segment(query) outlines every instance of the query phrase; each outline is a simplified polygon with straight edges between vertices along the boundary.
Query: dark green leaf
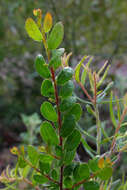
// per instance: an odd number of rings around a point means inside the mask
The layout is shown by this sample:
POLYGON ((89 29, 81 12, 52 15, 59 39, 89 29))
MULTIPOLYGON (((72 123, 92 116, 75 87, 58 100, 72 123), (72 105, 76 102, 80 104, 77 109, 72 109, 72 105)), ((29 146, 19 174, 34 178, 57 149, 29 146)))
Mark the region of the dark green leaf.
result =
POLYGON ((85 189, 86 190, 99 190, 100 187, 98 183, 94 181, 91 181, 84 183, 84 185, 83 185, 85 189))
POLYGON ((66 177, 64 180, 64 184, 66 188, 71 188, 73 184, 72 181, 71 177, 66 177))
POLYGON ((44 172, 48 174, 50 171, 50 164, 49 163, 41 162, 40 160, 39 165, 39 166, 41 173, 45 173, 44 172))
POLYGON ((59 95, 63 98, 67 98, 67 97, 71 96, 74 89, 74 86, 73 81, 69 80, 71 81, 68 81, 65 85, 61 86, 59 95))
POLYGON ((71 96, 71 97, 66 98, 68 99, 63 99, 63 100, 60 105, 60 109, 63 113, 65 111, 70 111, 68 110, 72 108, 71 107, 76 103, 76 97, 75 96, 71 96))
POLYGON ((64 146, 66 150, 67 149, 69 151, 71 151, 77 148, 80 142, 81 136, 80 132, 79 131, 75 129, 75 131, 74 129, 70 136, 69 135, 66 141, 64 146))
POLYGON ((39 74, 41 77, 46 78, 50 78, 51 75, 49 70, 48 67, 48 66, 45 61, 42 55, 38 55, 36 58, 35 62, 35 66, 36 70, 39 74))
POLYGON ((57 83, 59 85, 64 85, 65 83, 71 79, 72 79, 74 72, 72 68, 70 67, 66 67, 58 74, 57 83))
POLYGON ((71 164, 66 166, 64 169, 64 176, 68 176, 72 175, 74 168, 75 165, 72 163, 71 164))
POLYGON ((45 177, 41 175, 34 175, 33 178, 37 183, 42 184, 48 182, 48 179, 45 177))
POLYGON ((85 163, 83 164, 79 164, 75 167, 74 172, 74 177, 76 181, 80 181, 84 179, 88 179, 90 175, 90 173, 88 165, 85 163))
POLYGON ((56 156, 61 157, 62 153, 62 149, 61 146, 57 145, 59 146, 55 146, 55 148, 56 156))
POLYGON ((55 122, 57 121, 57 114, 54 108, 51 103, 50 103, 46 101, 41 105, 41 110, 40 108, 41 112, 41 113, 45 119, 55 122))
POLYGON ((45 121, 41 124, 40 131, 40 133, 44 141, 49 144, 56 145, 60 142, 59 141, 56 133, 53 127, 49 122, 45 121))
POLYGON ((59 23, 56 23, 54 27, 53 28, 53 29, 50 34, 48 41, 48 48, 50 49, 54 49, 58 48, 58 47, 61 43, 63 39, 64 33, 64 28, 62 23, 61 22, 57 22, 59 23))
POLYGON ((55 70, 61 66, 61 57, 59 56, 55 56, 53 57, 52 57, 49 63, 49 66, 54 68, 55 70))
POLYGON ((67 115, 64 119, 64 121, 62 125, 61 131, 61 135, 62 137, 66 137, 70 135, 72 132, 76 124, 75 121, 75 117, 72 115, 67 115))
POLYGON ((52 83, 49 79, 45 79, 42 83, 41 88, 41 94, 46 97, 50 97, 54 96, 54 88, 52 83))
POLYGON ((78 121, 80 118, 82 113, 82 109, 79 103, 75 103, 71 108, 67 114, 73 114, 75 116, 75 120, 78 121))
POLYGON ((31 145, 29 145, 27 150, 28 152, 29 159, 32 164, 35 165, 37 164, 38 160, 38 156, 39 156, 37 151, 36 151, 35 147, 34 147, 31 145))
POLYGON ((75 156, 76 150, 72 150, 74 151, 64 151, 64 156, 63 161, 64 159, 64 164, 67 165, 71 163, 75 156))
POLYGON ((56 170, 54 168, 51 173, 51 175, 54 180, 58 180, 58 175, 56 170))

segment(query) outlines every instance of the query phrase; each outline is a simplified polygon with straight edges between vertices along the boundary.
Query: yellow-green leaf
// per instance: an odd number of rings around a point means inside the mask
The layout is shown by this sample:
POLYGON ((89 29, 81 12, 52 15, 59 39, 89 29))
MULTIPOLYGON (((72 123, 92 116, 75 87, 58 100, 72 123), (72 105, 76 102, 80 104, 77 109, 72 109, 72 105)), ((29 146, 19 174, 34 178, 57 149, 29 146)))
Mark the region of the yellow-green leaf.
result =
POLYGON ((43 23, 44 30, 46 33, 50 31, 52 27, 52 15, 48 12, 45 16, 44 21, 44 25, 43 23))
POLYGON ((42 34, 39 29, 37 25, 32 18, 28 18, 26 21, 25 26, 25 28, 30 38, 31 37, 33 40, 41 42, 42 40, 42 34))

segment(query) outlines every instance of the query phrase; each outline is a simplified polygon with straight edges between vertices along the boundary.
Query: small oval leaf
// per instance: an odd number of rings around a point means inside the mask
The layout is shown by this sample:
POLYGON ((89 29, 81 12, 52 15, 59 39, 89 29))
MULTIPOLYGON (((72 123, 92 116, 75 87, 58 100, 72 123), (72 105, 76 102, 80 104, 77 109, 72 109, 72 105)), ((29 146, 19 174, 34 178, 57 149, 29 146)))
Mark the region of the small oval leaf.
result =
POLYGON ((52 83, 49 79, 45 79, 42 83, 41 88, 41 94, 46 97, 54 97, 54 88, 52 83))
POLYGON ((65 143, 64 148, 68 150, 69 151, 71 151, 77 148, 80 142, 81 136, 80 132, 79 131, 75 129, 75 131, 74 129, 70 136, 69 135, 65 143))
POLYGON ((69 80, 71 81, 68 81, 65 85, 61 86, 60 91, 60 93, 59 93, 62 98, 66 98, 72 95, 73 89, 74 91, 74 86, 73 81, 69 80))
POLYGON ((76 124, 75 121, 75 117, 72 115, 68 115, 68 116, 64 118, 64 121, 62 125, 61 131, 61 135, 62 137, 66 137, 70 135, 72 132, 76 124))
POLYGON ((31 37, 33 40, 41 42, 43 37, 42 38, 42 34, 39 29, 37 25, 32 18, 28 18, 26 21, 25 26, 27 32, 30 38, 31 37))
POLYGON ((61 43, 63 39, 64 33, 64 28, 62 23, 61 22, 57 22, 59 23, 56 23, 52 31, 51 32, 51 33, 48 40, 48 48, 51 50, 56 49, 61 43))
POLYGON ((57 84, 62 85, 63 85, 68 81, 71 79, 72 79, 74 72, 72 68, 70 67, 65 67, 58 75, 57 82, 57 84))
POLYGON ((40 129, 40 133, 43 139, 46 143, 54 145, 58 145, 59 141, 56 133, 54 129, 50 123, 46 121, 44 122, 43 122, 40 129))
POLYGON ((56 122, 57 120, 57 114, 54 108, 51 103, 50 103, 46 101, 41 105, 41 109, 39 110, 41 110, 41 114, 42 114, 44 118, 50 121, 56 122))
POLYGON ((45 61, 44 57, 40 54, 36 56, 35 63, 35 68, 39 75, 44 78, 50 78, 51 75, 49 70, 48 67, 48 66, 45 61))
POLYGON ((52 27, 52 16, 49 12, 47 13, 46 14, 44 20, 44 25, 43 23, 44 30, 46 33, 50 31, 52 27))

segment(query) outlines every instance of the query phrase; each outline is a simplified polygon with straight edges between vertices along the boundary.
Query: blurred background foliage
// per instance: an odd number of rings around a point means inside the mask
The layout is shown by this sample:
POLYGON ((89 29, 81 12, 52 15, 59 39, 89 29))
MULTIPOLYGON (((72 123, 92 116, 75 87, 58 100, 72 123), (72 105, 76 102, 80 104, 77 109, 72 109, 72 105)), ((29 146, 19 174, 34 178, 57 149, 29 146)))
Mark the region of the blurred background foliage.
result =
MULTIPOLYGON (((117 81, 116 86, 121 89, 121 94, 123 95, 126 88, 126 68, 122 66, 126 64, 127 38, 127 0, 62 0, 0 0, 0 108, 1 112, 0 117, 0 126, 2 126, 2 130, 13 130, 17 132, 22 129, 16 127, 21 125, 21 113, 30 114, 37 112, 39 113, 39 108, 43 98, 40 95, 40 88, 41 80, 34 71, 34 59, 37 54, 43 52, 43 48, 42 45, 30 40, 25 31, 24 24, 27 17, 33 17, 32 12, 34 8, 41 8, 44 15, 48 10, 53 14, 54 23, 60 20, 63 22, 65 29, 65 35, 63 44, 68 54, 71 50, 74 56, 70 64, 76 64, 79 57, 85 54, 93 55, 101 60, 109 59, 116 64, 115 69, 109 73, 115 73, 113 77, 117 81), (122 67, 123 72, 117 74, 117 68, 122 67), (124 72, 125 79, 121 78, 121 74, 124 72)), ((90 123, 93 121, 87 121, 90 123)))

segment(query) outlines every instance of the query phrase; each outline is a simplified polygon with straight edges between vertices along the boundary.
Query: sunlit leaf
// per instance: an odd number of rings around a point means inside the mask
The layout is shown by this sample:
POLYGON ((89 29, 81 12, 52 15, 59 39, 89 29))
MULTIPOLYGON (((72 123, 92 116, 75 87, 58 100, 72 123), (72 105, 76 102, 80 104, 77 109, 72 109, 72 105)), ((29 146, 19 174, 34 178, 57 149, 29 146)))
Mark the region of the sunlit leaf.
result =
POLYGON ((28 18, 26 21, 25 26, 27 32, 30 38, 31 37, 33 40, 41 42, 43 37, 42 38, 42 34, 39 29, 37 25, 32 18, 28 18))

